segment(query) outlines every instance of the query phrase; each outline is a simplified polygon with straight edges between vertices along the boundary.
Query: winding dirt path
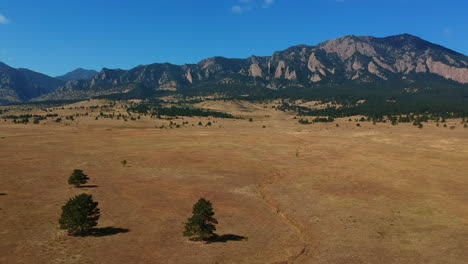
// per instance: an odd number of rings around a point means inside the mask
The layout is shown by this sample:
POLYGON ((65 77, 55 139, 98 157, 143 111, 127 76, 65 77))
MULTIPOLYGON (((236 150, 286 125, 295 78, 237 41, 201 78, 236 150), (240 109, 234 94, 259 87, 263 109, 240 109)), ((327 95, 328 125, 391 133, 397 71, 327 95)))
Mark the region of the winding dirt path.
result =
POLYGON ((303 243, 303 247, 296 253, 290 256, 284 261, 278 263, 294 263, 302 259, 306 259, 310 251, 312 243, 312 239, 310 235, 293 219, 282 211, 279 206, 278 203, 271 198, 266 194, 266 189, 271 186, 279 183, 287 177, 285 172, 274 172, 272 177, 268 179, 263 183, 257 185, 257 191, 262 200, 281 218, 284 223, 288 225, 295 230, 299 234, 301 238, 303 243))

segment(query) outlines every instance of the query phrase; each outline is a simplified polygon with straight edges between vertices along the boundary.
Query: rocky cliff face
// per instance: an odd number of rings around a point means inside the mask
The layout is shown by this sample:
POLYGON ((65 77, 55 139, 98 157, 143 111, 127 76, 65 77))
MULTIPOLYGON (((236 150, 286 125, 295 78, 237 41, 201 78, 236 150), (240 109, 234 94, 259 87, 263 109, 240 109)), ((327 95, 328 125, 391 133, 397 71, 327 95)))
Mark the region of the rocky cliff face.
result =
POLYGON ((271 56, 259 57, 255 56, 245 59, 231 59, 220 57, 214 57, 203 60, 197 64, 180 65, 164 64, 155 64, 140 66, 127 71, 121 70, 104 69, 91 79, 68 82, 53 93, 41 97, 41 99, 68 99, 87 98, 92 96, 131 91, 137 83, 154 91, 161 90, 181 91, 189 89, 203 89, 208 85, 235 84, 249 86, 255 85, 276 90, 289 87, 310 87, 329 84, 339 85, 350 82, 361 83, 377 83, 395 80, 411 80, 415 75, 424 77, 437 76, 463 84, 468 84, 468 57, 453 51, 411 35, 405 34, 381 38, 362 36, 348 36, 324 42, 315 46, 299 45, 275 53, 271 56))
POLYGON ((371 74, 381 79, 386 80, 393 77, 405 78, 405 75, 412 73, 432 73, 460 83, 468 83, 468 70, 467 57, 463 55, 437 45, 433 44, 411 35, 403 34, 404 35, 393 36, 385 38, 363 37, 355 37, 351 36, 341 38, 318 45, 318 49, 326 52, 326 56, 337 54, 340 64, 347 65, 345 73, 347 78, 371 74))
POLYGON ((468 83, 468 57, 410 35, 405 34, 383 38, 348 36, 325 42, 313 47, 307 46, 296 46, 275 54, 269 58, 267 63, 259 67, 268 75, 262 76, 268 80, 283 79, 295 82, 301 86, 306 86, 321 82, 341 80, 352 80, 360 82, 369 82, 379 80, 388 80, 394 78, 404 79, 413 73, 432 73, 463 84, 468 83))

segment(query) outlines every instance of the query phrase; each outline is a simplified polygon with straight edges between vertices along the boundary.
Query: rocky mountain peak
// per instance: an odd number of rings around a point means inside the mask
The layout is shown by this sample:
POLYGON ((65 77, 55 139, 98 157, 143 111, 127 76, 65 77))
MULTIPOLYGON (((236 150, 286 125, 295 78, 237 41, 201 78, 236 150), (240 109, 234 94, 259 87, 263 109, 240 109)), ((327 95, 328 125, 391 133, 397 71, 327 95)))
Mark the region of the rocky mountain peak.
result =
POLYGON ((89 79, 95 76, 98 72, 94 70, 89 70, 81 68, 78 68, 74 70, 63 75, 55 77, 56 78, 63 81, 69 81, 84 80, 89 79))

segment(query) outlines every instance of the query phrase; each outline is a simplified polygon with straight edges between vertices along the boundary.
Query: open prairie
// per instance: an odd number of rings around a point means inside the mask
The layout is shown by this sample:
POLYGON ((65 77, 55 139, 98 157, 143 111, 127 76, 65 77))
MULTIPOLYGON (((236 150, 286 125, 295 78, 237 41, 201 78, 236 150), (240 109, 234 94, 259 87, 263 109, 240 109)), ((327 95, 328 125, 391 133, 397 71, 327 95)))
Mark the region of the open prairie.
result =
MULTIPOLYGON (((50 120, 36 125, 0 121, 0 263, 466 263, 468 259, 468 130, 458 124, 452 129, 429 124, 420 129, 408 124, 393 125, 382 123, 362 122, 358 128, 356 122, 340 119, 333 123, 306 125, 299 124, 293 115, 252 103, 206 101, 196 106, 229 112, 244 119, 194 118, 174 119, 175 123, 190 122, 177 128, 167 129, 169 121, 144 117, 138 120, 94 119, 99 111, 59 123, 50 120), (57 228, 62 205, 72 196, 83 192, 92 194, 101 209, 100 230, 94 236, 72 237, 57 228), (220 241, 211 243, 191 242, 182 236, 184 223, 191 214, 192 206, 202 196, 213 203, 218 222, 217 232, 221 237, 220 241), (77 189, 67 185, 67 179, 73 169, 82 169, 91 179, 87 187, 77 189), (121 166, 121 160, 127 160, 127 166, 121 166)), ((85 112, 76 108, 53 111, 61 115, 85 112)), ((449 127, 460 120, 448 120, 449 127)))

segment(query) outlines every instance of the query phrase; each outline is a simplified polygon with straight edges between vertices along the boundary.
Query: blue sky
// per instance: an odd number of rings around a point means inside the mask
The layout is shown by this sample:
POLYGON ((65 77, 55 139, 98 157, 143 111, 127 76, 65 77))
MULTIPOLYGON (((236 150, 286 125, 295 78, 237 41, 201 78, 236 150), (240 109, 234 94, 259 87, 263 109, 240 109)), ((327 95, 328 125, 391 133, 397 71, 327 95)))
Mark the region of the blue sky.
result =
POLYGON ((158 62, 185 63, 195 63, 204 58, 214 56, 237 57, 243 58, 252 55, 270 55, 275 51, 299 44, 314 44, 345 35, 371 35, 379 37, 402 33, 410 33, 468 55, 468 0, 230 0, 15 0, 0 0, 0 60, 14 67, 22 67, 52 75, 59 75, 79 67, 99 70, 103 67, 128 69, 138 65, 158 62))

